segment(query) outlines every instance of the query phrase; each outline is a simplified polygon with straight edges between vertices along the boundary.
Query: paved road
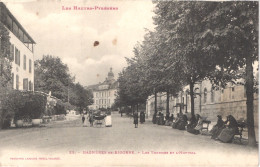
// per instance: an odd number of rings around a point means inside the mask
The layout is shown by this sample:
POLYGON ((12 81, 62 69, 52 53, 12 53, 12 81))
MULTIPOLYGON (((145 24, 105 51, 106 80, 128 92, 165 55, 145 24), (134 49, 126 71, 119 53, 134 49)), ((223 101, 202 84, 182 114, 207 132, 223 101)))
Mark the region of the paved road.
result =
MULTIPOLYGON (((140 165, 148 164, 153 165, 163 164, 167 165, 172 164, 178 165, 197 164, 204 164, 220 165, 227 164, 232 165, 257 164, 258 150, 244 145, 222 143, 218 141, 211 140, 209 136, 197 135, 190 134, 185 131, 175 130, 170 127, 154 125, 149 121, 144 124, 139 124, 139 128, 134 128, 133 120, 126 117, 122 117, 118 114, 112 114, 113 127, 107 127, 98 128, 90 127, 83 127, 80 119, 72 121, 68 121, 48 124, 46 127, 34 128, 28 128, 4 130, 0 131, 0 157, 4 162, 13 163, 6 160, 15 153, 19 152, 19 156, 25 153, 36 152, 41 154, 53 156, 58 155, 63 159, 70 159, 74 155, 74 159, 69 161, 75 164, 73 160, 83 156, 89 158, 90 162, 92 157, 99 158, 103 151, 111 151, 113 154, 112 159, 109 155, 103 156, 102 160, 108 164, 114 164, 120 161, 128 161, 132 165, 136 163, 140 165), (130 155, 126 156, 126 151, 134 151, 134 155, 130 155), (95 151, 95 155, 91 156, 89 151, 95 151), (116 151, 120 151, 121 156, 115 155, 116 151), (117 156, 120 158, 116 161, 112 160, 117 156), (171 151, 176 153, 173 155, 169 155, 171 151), (134 159, 129 160, 130 157, 134 159)), ((98 160, 98 164, 102 163, 98 160)))

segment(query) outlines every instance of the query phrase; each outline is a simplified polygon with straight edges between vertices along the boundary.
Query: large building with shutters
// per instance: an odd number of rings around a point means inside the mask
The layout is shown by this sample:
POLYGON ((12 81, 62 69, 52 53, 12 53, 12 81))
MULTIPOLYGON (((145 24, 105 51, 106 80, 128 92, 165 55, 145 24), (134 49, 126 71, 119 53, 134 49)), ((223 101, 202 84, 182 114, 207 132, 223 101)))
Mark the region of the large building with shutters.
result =
POLYGON ((19 90, 29 90, 33 91, 34 89, 34 57, 33 48, 35 44, 35 42, 32 38, 28 33, 13 15, 9 10, 4 3, 0 2, 0 20, 3 25, 8 29, 10 38, 10 52, 13 57, 12 68, 12 74, 13 88, 19 90))
POLYGON ((112 68, 110 68, 110 70, 106 79, 103 83, 101 83, 94 85, 89 86, 86 88, 92 90, 93 94, 93 98, 94 102, 91 106, 88 107, 91 109, 99 109, 103 108, 108 109, 106 108, 111 108, 114 103, 116 96, 118 86, 118 82, 114 79, 114 73, 112 72, 112 68))

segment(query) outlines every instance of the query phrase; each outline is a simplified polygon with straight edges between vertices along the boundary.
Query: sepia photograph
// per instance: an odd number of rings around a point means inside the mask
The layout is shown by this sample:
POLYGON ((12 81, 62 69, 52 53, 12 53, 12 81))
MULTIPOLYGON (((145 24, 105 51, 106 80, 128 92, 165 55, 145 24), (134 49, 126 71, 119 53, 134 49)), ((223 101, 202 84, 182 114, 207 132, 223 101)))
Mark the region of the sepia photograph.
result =
POLYGON ((182 166, 186 167, 201 166, 212 166, 257 167, 259 163, 259 14, 259 1, 218 1, 136 0, 0 0, 0 167, 18 167, 53 166, 57 167, 118 166, 133 167, 182 166))

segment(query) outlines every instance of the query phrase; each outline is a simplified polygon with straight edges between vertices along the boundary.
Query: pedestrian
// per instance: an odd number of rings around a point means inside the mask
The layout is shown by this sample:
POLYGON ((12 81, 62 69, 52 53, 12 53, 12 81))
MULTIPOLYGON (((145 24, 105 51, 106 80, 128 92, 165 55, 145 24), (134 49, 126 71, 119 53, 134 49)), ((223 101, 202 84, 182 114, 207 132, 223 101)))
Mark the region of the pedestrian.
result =
POLYGON ((89 115, 87 111, 85 116, 84 114, 85 120, 83 124, 84 127, 87 127, 88 125, 88 121, 89 115))
POLYGON ((82 118, 82 123, 83 125, 85 121, 85 117, 83 113, 82 118))
POLYGON ((135 128, 138 128, 138 113, 136 112, 134 112, 134 120, 135 128))
POLYGON ((145 122, 145 115, 144 111, 141 111, 140 114, 140 122, 141 124, 145 122))
POLYGON ((93 126, 93 113, 91 111, 89 114, 89 118, 90 126, 93 126))

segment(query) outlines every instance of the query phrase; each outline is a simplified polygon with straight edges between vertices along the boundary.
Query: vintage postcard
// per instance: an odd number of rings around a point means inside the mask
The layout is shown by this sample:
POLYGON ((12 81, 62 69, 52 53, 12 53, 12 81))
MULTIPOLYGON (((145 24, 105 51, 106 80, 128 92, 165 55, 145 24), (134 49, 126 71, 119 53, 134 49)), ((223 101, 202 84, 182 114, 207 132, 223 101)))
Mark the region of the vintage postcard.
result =
POLYGON ((258 93, 259 75, 258 69, 259 63, 259 1, 186 1, 164 0, 1 0, 0 5, 0 146, 0 166, 139 166, 259 166, 259 97, 258 93))

